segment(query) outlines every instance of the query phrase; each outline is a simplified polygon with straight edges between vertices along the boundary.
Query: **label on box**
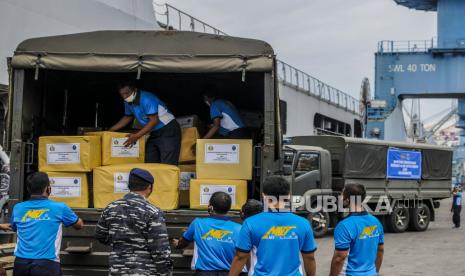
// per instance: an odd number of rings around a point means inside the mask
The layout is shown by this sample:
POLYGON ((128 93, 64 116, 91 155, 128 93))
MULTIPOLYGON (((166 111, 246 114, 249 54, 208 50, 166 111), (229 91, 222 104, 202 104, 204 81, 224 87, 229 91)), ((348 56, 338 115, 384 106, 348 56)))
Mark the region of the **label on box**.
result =
POLYGON ((80 143, 64 143, 62 144, 46 144, 47 150, 47 163, 50 164, 80 164, 80 143))
POLYGON ((114 193, 127 193, 129 192, 128 185, 129 173, 121 172, 116 172, 118 173, 114 173, 114 193))
POLYGON ((232 202, 232 206, 236 205, 236 186, 232 185, 200 185, 200 205, 208 205, 211 197, 215 192, 224 192, 230 195, 231 197, 232 202))
POLYGON ((130 147, 125 147, 124 144, 126 142, 127 138, 112 138, 111 141, 111 157, 131 157, 138 158, 139 156, 139 142, 138 140, 135 144, 130 147))
POLYGON ((196 178, 196 173, 194 172, 181 172, 180 175, 180 190, 184 190, 185 191, 190 189, 190 180, 196 178))
POLYGON ((238 164, 240 159, 240 144, 205 144, 205 155, 204 162, 207 163, 233 164, 238 164))
POLYGON ((76 197, 81 197, 81 185, 82 181, 81 177, 50 177, 51 193, 49 198, 59 197, 57 198, 76 197))

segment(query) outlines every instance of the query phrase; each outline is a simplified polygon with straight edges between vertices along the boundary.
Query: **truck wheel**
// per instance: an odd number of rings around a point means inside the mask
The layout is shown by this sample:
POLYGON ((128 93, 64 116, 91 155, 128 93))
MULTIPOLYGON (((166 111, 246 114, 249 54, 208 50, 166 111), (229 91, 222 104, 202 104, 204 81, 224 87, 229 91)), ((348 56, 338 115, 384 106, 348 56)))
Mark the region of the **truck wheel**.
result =
POLYGON ((311 213, 308 215, 308 219, 311 223, 314 235, 315 238, 319 238, 325 236, 329 230, 330 219, 329 212, 320 211, 315 213, 311 213))
POLYGON ((424 231, 428 228, 431 218, 431 212, 429 208, 426 204, 420 203, 419 204, 416 208, 414 208, 410 209, 410 228, 408 229, 415 231, 424 231))
POLYGON ((400 204, 396 204, 391 214, 387 216, 386 221, 386 225, 389 232, 394 233, 400 233, 405 232, 409 225, 410 217, 409 211, 404 205, 400 204))

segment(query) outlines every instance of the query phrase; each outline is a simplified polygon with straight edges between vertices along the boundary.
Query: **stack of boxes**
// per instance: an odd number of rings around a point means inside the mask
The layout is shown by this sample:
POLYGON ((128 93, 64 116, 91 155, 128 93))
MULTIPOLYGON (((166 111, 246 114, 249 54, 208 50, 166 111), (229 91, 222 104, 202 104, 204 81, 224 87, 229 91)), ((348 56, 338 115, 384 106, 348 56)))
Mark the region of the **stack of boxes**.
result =
POLYGON ((67 203, 70 207, 77 208, 87 208, 89 205, 89 187, 88 174, 96 167, 101 165, 101 154, 93 154, 96 152, 101 152, 101 142, 100 137, 88 136, 46 136, 39 138, 39 170, 45 172, 49 175, 52 191, 50 198, 67 203))
POLYGON ((111 202, 121 198, 128 192, 128 179, 130 170, 137 167, 148 170, 154 177, 156 181, 152 195, 148 198, 150 202, 163 209, 178 209, 179 187, 179 168, 175 166, 159 164, 144 164, 145 140, 142 138, 130 148, 126 148, 123 144, 126 140, 127 133, 107 132, 90 132, 83 136, 67 136, 41 137, 39 141, 39 169, 49 174, 52 190, 51 198, 58 201, 62 201, 74 208, 85 208, 89 207, 104 208, 111 202), (92 179, 93 186, 89 188, 88 179, 92 179), (92 177, 87 177, 86 174, 92 173, 92 177))
POLYGON ((247 199, 247 180, 252 179, 252 140, 215 139, 197 139, 196 151, 197 155, 196 164, 197 179, 191 180, 190 191, 190 208, 195 209, 207 209, 210 197, 214 192, 221 191, 228 193, 231 197, 232 201, 232 209, 239 210, 247 199))
POLYGON ((179 167, 162 164, 144 164, 145 144, 145 139, 141 138, 136 144, 128 148, 123 145, 126 140, 127 133, 109 132, 89 132, 82 136, 45 136, 39 138, 39 170, 48 173, 51 182, 52 192, 50 197, 54 200, 65 202, 72 208, 104 208, 111 202, 121 198, 128 192, 129 171, 136 167, 148 170, 155 178, 154 192, 147 200, 165 211, 180 208, 207 209, 210 197, 214 192, 221 191, 228 193, 232 199, 232 209, 238 210, 247 201, 247 181, 252 179, 252 140, 214 139, 199 139, 199 119, 195 116, 180 118, 180 124, 182 128, 182 139, 179 167))
POLYGON ((179 207, 184 208, 190 208, 189 194, 191 179, 196 179, 196 167, 195 163, 196 157, 195 149, 196 145, 196 142, 199 137, 199 130, 198 132, 199 122, 200 122, 197 116, 193 115, 194 116, 189 116, 177 118, 177 120, 180 125, 182 129, 182 136, 180 156, 179 163, 180 172, 179 199, 179 207))

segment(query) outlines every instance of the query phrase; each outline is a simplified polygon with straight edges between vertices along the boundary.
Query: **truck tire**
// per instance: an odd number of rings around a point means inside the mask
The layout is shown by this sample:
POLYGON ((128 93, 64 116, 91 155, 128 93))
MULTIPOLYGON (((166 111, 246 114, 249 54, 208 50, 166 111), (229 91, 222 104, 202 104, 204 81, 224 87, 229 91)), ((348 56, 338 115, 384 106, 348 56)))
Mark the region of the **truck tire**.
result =
POLYGON ((417 207, 413 208, 410 209, 410 225, 409 229, 413 231, 417 231, 419 232, 424 231, 428 228, 431 218, 431 212, 429 208, 426 204, 422 203, 419 203, 417 207))
POLYGON ((310 213, 308 216, 308 220, 309 220, 312 227, 314 236, 315 238, 319 238, 324 236, 328 233, 329 229, 330 221, 330 216, 328 212, 325 212, 321 210, 321 211, 314 213, 310 213))
POLYGON ((386 222, 387 230, 392 233, 401 233, 406 231, 409 225, 410 218, 410 214, 408 208, 407 208, 402 204, 396 204, 392 211, 393 212, 386 217, 386 222))

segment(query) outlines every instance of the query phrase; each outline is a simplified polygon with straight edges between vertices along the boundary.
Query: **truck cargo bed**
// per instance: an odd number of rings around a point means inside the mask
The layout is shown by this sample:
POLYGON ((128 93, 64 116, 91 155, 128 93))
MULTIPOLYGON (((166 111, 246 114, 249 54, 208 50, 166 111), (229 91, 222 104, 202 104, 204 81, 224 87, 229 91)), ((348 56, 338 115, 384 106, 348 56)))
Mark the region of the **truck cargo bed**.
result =
MULTIPOLYGON (((94 237, 95 231, 95 226, 101 214, 102 209, 75 209, 76 213, 85 221, 85 227, 81 230, 76 230, 72 228, 68 228, 64 229, 60 256, 63 270, 63 275, 108 275, 108 257, 110 249, 109 247, 99 243, 94 237)), ((170 238, 179 238, 192 220, 198 217, 207 217, 209 212, 205 211, 184 209, 165 211, 166 222, 170 238)), ((178 250, 172 249, 172 258, 174 262, 174 271, 173 275, 184 275, 193 274, 190 269, 193 250, 191 246, 183 250, 178 250)), ((228 214, 235 220, 240 222, 239 211, 233 211, 228 214)))

